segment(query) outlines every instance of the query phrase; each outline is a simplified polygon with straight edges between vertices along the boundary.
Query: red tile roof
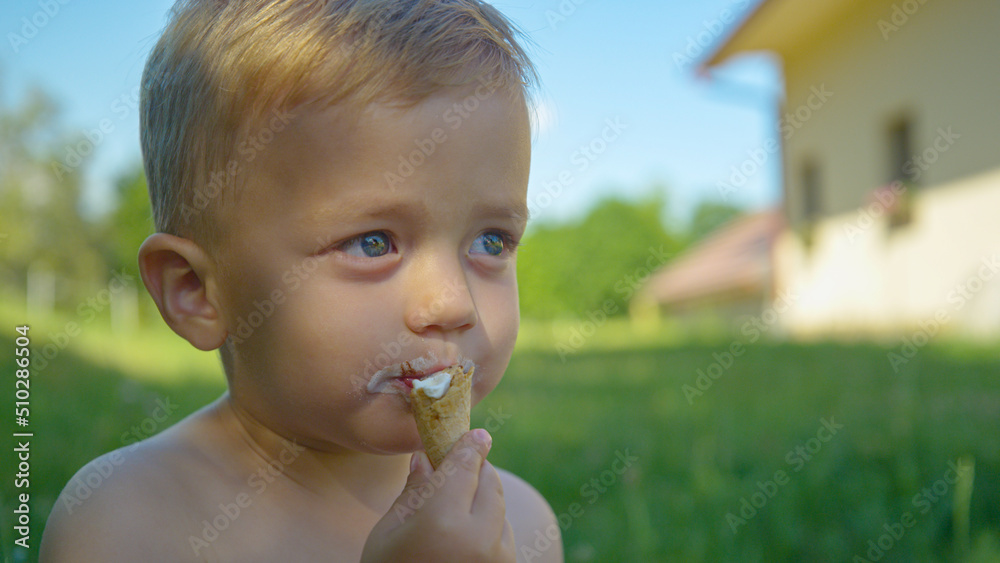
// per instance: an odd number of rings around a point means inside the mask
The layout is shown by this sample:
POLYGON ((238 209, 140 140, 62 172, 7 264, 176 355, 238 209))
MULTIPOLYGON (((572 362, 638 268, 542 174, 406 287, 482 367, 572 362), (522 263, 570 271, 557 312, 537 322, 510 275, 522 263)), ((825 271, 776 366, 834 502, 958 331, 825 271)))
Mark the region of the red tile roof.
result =
POLYGON ((774 209, 743 216, 722 227, 652 276, 643 291, 644 297, 665 305, 676 305, 705 300, 715 300, 729 297, 757 295, 770 291, 772 266, 772 250, 775 240, 784 227, 784 220, 780 210, 774 209))

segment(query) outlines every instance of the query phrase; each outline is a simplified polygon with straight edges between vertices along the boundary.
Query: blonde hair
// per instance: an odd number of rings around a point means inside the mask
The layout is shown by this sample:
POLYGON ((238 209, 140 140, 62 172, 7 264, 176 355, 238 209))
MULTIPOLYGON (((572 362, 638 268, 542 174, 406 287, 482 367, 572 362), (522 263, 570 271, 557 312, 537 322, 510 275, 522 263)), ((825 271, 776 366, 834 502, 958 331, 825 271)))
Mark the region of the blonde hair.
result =
POLYGON ((517 39, 517 30, 495 8, 480 0, 179 0, 172 10, 169 23, 150 56, 142 77, 140 112, 143 158, 157 230, 196 239, 214 239, 219 226, 213 210, 237 192, 234 170, 242 167, 236 148, 274 112, 311 104, 341 104, 359 108, 374 102, 412 104, 446 88, 487 81, 495 87, 517 88, 526 96, 537 75, 517 39))

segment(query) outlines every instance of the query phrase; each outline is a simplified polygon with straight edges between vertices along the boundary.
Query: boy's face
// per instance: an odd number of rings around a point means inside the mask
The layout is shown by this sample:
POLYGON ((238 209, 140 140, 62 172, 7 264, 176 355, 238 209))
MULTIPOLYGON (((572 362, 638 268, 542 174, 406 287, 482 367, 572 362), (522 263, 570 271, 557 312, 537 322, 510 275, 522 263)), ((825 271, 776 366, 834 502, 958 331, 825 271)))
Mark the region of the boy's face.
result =
POLYGON ((407 381, 395 377, 403 363, 420 358, 412 367, 430 373, 460 360, 474 361, 473 403, 495 388, 510 359, 519 323, 513 244, 522 236, 527 216, 526 195, 530 154, 530 130, 523 96, 478 86, 442 92, 407 110, 376 104, 359 116, 331 110, 295 110, 291 124, 273 138, 245 169, 247 185, 226 221, 226 239, 218 244, 219 294, 233 349, 231 392, 236 406, 281 435, 320 449, 346 448, 374 452, 412 452, 420 444, 406 399, 407 381), (378 372, 374 389, 368 384, 378 372))

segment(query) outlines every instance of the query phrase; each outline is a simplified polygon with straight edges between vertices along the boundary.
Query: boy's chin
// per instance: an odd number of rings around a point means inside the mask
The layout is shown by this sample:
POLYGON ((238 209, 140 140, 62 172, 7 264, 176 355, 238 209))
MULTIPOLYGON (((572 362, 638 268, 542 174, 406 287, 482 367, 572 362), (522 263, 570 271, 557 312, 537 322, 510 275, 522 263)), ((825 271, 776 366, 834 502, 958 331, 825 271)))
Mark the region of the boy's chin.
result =
POLYGON ((412 441, 408 440, 404 441, 381 443, 383 444, 366 444, 358 451, 385 456, 410 455, 423 448, 418 436, 415 435, 412 441))
POLYGON ((348 446, 348 449, 363 453, 382 455, 409 455, 423 447, 416 429, 415 424, 412 423, 405 428, 394 432, 388 430, 372 435, 358 436, 354 443, 348 446))

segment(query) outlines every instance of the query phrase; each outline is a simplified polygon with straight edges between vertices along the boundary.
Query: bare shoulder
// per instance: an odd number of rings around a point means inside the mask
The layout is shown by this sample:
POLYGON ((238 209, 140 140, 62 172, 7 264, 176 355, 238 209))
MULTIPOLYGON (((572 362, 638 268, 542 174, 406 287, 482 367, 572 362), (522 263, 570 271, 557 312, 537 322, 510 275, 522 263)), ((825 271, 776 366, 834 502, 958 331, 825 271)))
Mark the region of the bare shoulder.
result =
POLYGON ((101 455, 80 469, 66 485, 52 509, 43 533, 39 560, 43 563, 69 563, 89 561, 188 561, 192 558, 186 542, 187 517, 182 507, 190 503, 194 492, 183 467, 190 459, 176 438, 159 436, 101 455))
POLYGON ((544 563, 555 562, 560 563, 564 560, 561 531, 552 508, 537 490, 518 476, 505 470, 496 468, 503 486, 508 520, 513 530, 517 547, 518 563, 529 563, 533 562, 544 563))
POLYGON ((182 560, 174 554, 163 553, 163 557, 149 556, 163 551, 163 546, 155 546, 156 540, 164 535, 149 533, 153 530, 170 530, 169 506, 157 491, 164 491, 162 470, 135 457, 135 452, 124 448, 103 455, 90 462, 77 472, 62 491, 49 517, 42 540, 40 561, 66 563, 80 561, 151 561, 182 560))

